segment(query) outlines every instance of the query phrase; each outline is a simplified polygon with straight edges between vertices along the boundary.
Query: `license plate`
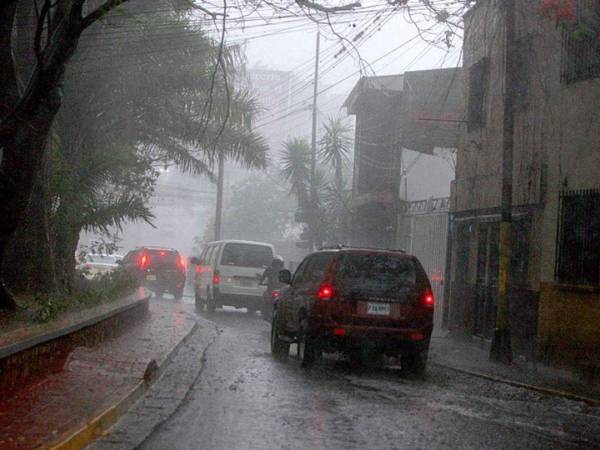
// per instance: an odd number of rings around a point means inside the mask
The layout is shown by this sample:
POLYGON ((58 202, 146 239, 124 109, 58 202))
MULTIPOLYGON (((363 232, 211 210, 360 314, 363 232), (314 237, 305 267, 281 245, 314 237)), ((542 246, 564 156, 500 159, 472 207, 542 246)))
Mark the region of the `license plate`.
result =
POLYGON ((146 278, 146 280, 151 281, 156 281, 157 279, 156 275, 147 275, 146 278))
POLYGON ((368 303, 367 306, 367 314, 372 315, 380 315, 389 316, 390 314, 390 305, 385 303, 368 303))

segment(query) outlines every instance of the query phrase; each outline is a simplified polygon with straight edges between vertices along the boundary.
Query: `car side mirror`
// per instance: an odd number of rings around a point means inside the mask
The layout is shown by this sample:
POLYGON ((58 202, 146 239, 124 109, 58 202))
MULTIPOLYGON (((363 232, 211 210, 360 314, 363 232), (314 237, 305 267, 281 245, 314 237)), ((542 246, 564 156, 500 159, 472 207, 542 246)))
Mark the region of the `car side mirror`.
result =
POLYGON ((278 274, 278 278, 280 282, 289 285, 292 283, 292 275, 290 271, 288 270, 280 270, 278 274))
POLYGON ((192 258, 189 258, 190 263, 195 265, 199 265, 201 264, 199 258, 195 257, 190 257, 192 258))

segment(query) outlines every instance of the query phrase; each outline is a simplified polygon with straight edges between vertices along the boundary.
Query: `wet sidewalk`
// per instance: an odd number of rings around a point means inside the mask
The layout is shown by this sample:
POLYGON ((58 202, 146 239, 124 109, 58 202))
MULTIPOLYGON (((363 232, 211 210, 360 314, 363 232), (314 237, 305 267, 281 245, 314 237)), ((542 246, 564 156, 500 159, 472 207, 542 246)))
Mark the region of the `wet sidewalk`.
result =
POLYGON ((131 327, 118 337, 109 339, 91 348, 77 347, 69 356, 61 372, 46 376, 34 384, 27 386, 0 400, 0 448, 7 450, 14 449, 27 449, 50 446, 59 442, 88 423, 93 418, 117 404, 126 397, 148 376, 166 361, 174 348, 195 328, 196 322, 189 308, 176 301, 151 299, 148 319, 131 327))
POLYGON ((486 377, 504 380, 511 383, 526 385, 543 390, 561 392, 575 396, 594 400, 600 403, 600 387, 591 385, 577 378, 569 371, 521 361, 515 361, 509 365, 490 362, 488 347, 485 343, 465 338, 446 336, 436 333, 432 338, 428 362, 486 377))

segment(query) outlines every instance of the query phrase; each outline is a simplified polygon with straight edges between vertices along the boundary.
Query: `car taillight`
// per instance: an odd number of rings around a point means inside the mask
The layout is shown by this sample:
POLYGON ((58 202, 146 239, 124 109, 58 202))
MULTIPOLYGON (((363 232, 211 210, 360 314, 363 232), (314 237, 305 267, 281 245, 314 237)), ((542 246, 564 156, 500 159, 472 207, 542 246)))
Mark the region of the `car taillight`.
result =
POLYGON ((317 294, 317 298, 320 300, 329 300, 332 298, 333 294, 333 289, 331 285, 326 283, 321 285, 319 289, 317 294))
POLYGON ((219 272, 217 270, 213 275, 213 276, 212 280, 214 285, 219 285, 221 282, 221 277, 219 272))
POLYGON ((435 303, 434 295, 430 289, 428 289, 423 293, 422 298, 422 302, 424 306, 432 308, 434 307, 435 303))
POLYGON ((271 293, 271 297, 274 299, 278 299, 279 298, 281 294, 279 290, 273 290, 271 293))
POLYGON ((185 260, 181 255, 178 260, 178 264, 179 268, 181 271, 185 271, 186 267, 185 260))
POLYGON ((202 273, 203 271, 203 270, 201 265, 197 265, 195 268, 195 272, 198 273, 202 273))
POLYGON ((140 258, 140 264, 139 264, 141 269, 144 270, 148 267, 150 263, 150 259, 149 255, 145 254, 142 254, 140 258))

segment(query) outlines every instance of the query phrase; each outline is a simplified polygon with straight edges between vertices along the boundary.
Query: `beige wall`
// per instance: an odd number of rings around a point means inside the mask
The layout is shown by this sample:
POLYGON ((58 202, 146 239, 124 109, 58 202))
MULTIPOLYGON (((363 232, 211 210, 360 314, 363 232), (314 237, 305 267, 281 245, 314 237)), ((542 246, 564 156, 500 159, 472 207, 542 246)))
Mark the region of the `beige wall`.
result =
MULTIPOLYGON (((515 132, 513 178, 514 185, 513 205, 538 205, 541 209, 534 214, 530 274, 532 286, 538 287, 540 281, 553 281, 559 189, 600 188, 600 79, 582 81, 569 85, 561 83, 561 71, 562 33, 555 23, 540 17, 536 2, 517 0, 517 38, 531 38, 531 51, 525 59, 528 63, 528 100, 523 108, 517 110, 515 117, 515 132)), ((503 52, 504 35, 501 10, 496 6, 499 2, 488 0, 473 9, 465 18, 466 36, 464 47, 464 64, 468 95, 469 67, 485 55, 490 59, 490 69, 485 98, 485 128, 465 134, 458 155, 456 185, 453 212, 496 207, 500 205, 504 75, 503 52)))

